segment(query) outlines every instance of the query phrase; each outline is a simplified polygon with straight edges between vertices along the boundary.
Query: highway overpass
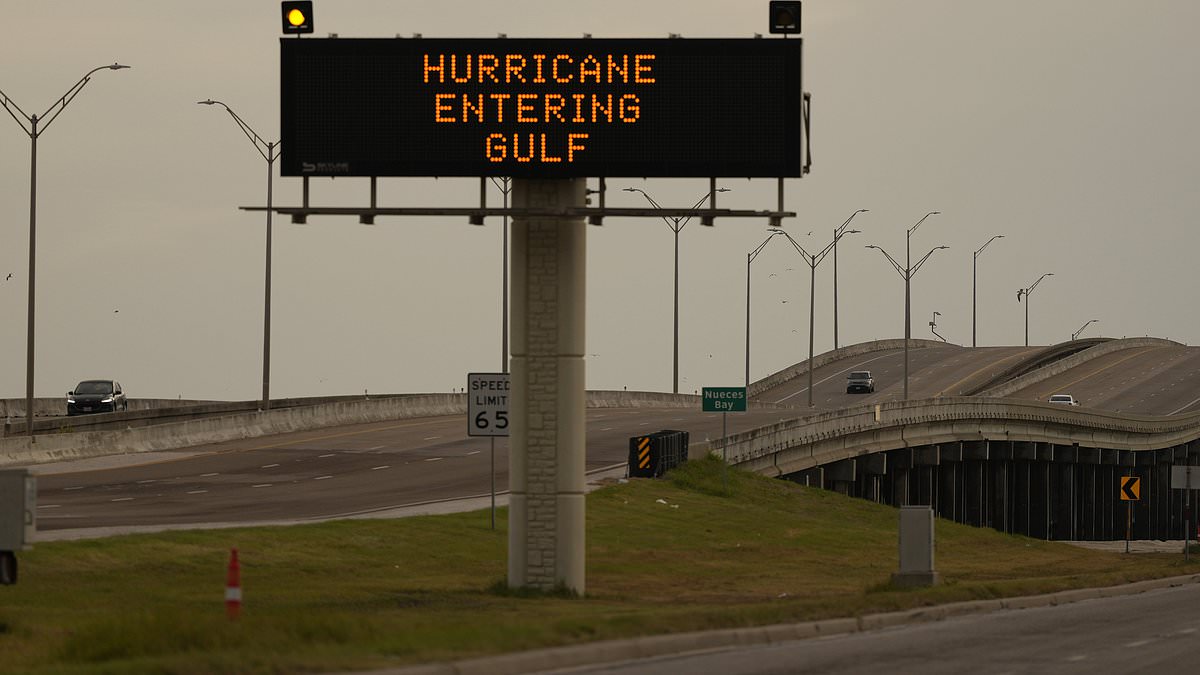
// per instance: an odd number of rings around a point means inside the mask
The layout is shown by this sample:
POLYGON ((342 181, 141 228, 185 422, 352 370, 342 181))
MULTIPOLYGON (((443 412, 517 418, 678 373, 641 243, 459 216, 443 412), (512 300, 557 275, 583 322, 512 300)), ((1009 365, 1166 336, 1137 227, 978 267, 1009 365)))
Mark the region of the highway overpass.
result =
MULTIPOLYGON (((722 444, 719 415, 701 413, 694 396, 630 392, 591 392, 588 413, 588 469, 598 471, 625 462, 629 436, 664 428, 689 429, 695 451, 726 450, 732 461, 746 468, 889 503, 931 503, 943 517, 1051 538, 1119 538, 1115 480, 1123 474, 1143 477, 1143 500, 1136 505, 1135 535, 1179 537, 1180 505, 1163 478, 1172 464, 1195 462, 1193 445, 1200 433, 1200 350, 1160 339, 1129 340, 1084 340, 1047 347, 968 348, 914 339, 910 357, 910 401, 901 401, 902 340, 881 341, 852 346, 814 358, 814 408, 807 408, 807 365, 804 361, 751 385, 752 411, 730 417, 730 439, 722 444), (872 369, 879 386, 874 394, 850 395, 843 390, 846 371, 872 369), (1069 391, 1085 405, 1068 410, 1038 402, 1047 392, 1069 391)), ((17 434, 0 439, 0 463, 9 465, 75 459, 39 467, 42 528, 287 520, 369 513, 403 506, 488 493, 491 474, 488 442, 466 437, 463 395, 445 394, 339 399, 263 412, 233 409, 239 404, 207 404, 127 413, 133 417, 95 416, 100 430, 38 434, 36 444, 17 434), (150 413, 172 421, 139 427, 150 413)), ((501 440, 495 457, 500 491, 506 486, 507 444, 501 440)))

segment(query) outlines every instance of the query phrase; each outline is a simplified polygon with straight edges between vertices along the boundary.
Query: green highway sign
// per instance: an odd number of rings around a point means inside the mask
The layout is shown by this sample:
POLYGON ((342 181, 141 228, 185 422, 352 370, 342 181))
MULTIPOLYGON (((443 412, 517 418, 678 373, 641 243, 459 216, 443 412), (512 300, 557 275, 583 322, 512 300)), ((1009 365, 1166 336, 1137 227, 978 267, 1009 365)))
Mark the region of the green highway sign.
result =
POLYGON ((703 387, 702 392, 702 412, 746 412, 746 387, 703 387))

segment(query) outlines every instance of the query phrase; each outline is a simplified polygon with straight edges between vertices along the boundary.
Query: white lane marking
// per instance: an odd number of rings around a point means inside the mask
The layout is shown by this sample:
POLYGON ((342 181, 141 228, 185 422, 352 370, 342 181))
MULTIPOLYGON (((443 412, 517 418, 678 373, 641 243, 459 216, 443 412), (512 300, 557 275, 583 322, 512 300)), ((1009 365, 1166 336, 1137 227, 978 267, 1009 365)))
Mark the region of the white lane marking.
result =
POLYGON ((373 467, 369 470, 375 471, 378 470, 382 470, 390 468, 390 465, 384 465, 380 466, 373 467))
POLYGON ((336 453, 330 453, 328 454, 320 455, 319 458, 323 458, 334 457, 336 453))
POLYGON ((427 437, 422 440, 426 441, 439 439, 442 437, 440 436, 430 436, 432 437, 427 437))
POLYGON ((372 451, 381 449, 387 447, 386 445, 379 445, 367 449, 370 451, 372 451))
POLYGON ((201 494, 209 492, 206 490, 195 490, 193 491, 189 491, 185 494, 201 494))
POLYGON ((1178 413, 1190 407, 1198 402, 1200 402, 1200 398, 1197 398, 1183 406, 1171 412, 1167 413, 1167 415, 1173 415, 1178 413))
POLYGON ((71 486, 73 487, 68 487, 64 488, 64 491, 70 491, 84 489, 84 486, 71 486))
POLYGON ((147 480, 141 480, 135 482, 138 484, 144 484, 156 482, 157 479, 145 479, 147 480))
POLYGON ((1086 655, 1074 655, 1065 659, 1068 662, 1076 662, 1085 660, 1087 658, 1086 655))
POLYGON ((1147 639, 1145 640, 1141 640, 1127 643, 1123 646, 1129 648, 1134 648, 1142 646, 1149 644, 1152 640, 1147 639))
MULTIPOLYGON (((886 354, 859 363, 844 370, 837 372, 832 375, 814 383, 814 387, 819 384, 822 384, 852 370, 861 369, 861 365, 892 356, 895 354, 886 354)), ((805 392, 808 389, 807 386, 774 402, 781 403, 792 397, 805 392)), ((887 374, 886 370, 882 373, 887 374)))
POLYGON ((608 431, 612 430, 612 427, 605 427, 607 428, 602 428, 601 431, 608 431))
POLYGON ((45 505, 39 505, 38 508, 40 509, 47 508, 45 509, 54 508, 58 508, 62 505, 54 504, 49 504, 45 505))
POLYGON ((468 452, 466 456, 471 456, 476 454, 480 454, 478 453, 482 452, 477 450, 475 451, 468 452))
POLYGON ((273 464, 264 465, 260 467, 264 469, 269 468, 274 468, 279 466, 281 465, 277 463, 273 463, 273 464))
POLYGON ((444 458, 440 457, 434 457, 432 458, 427 458, 423 461, 429 462, 440 461, 444 458))
POLYGON ((257 484, 250 486, 253 488, 263 488, 270 487, 273 485, 271 484, 257 484))
POLYGON ((313 479, 314 480, 324 480, 329 479, 333 477, 332 475, 323 475, 325 476, 320 476, 313 479))
POLYGON ((640 426, 646 426, 650 424, 647 422, 643 422, 638 425, 640 426))
POLYGON ((213 473, 207 473, 203 474, 202 473, 200 477, 212 477, 220 475, 220 474, 216 472, 211 472, 213 473))
POLYGON ((115 498, 109 501, 114 502, 116 502, 131 501, 135 499, 131 497, 124 497, 120 498, 115 498))

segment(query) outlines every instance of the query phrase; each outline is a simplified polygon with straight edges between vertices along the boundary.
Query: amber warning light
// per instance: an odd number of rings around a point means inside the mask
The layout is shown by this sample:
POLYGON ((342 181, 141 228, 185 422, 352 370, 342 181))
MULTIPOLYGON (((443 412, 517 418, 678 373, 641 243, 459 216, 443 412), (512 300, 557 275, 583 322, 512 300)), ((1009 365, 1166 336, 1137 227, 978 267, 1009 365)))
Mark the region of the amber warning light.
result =
POLYGON ((313 32, 312 18, 313 14, 311 0, 289 1, 281 3, 282 19, 282 30, 284 34, 304 34, 313 32))
POLYGON ((281 165, 285 175, 599 177, 603 176, 799 177, 802 159, 802 41, 753 39, 343 39, 281 40, 281 165))

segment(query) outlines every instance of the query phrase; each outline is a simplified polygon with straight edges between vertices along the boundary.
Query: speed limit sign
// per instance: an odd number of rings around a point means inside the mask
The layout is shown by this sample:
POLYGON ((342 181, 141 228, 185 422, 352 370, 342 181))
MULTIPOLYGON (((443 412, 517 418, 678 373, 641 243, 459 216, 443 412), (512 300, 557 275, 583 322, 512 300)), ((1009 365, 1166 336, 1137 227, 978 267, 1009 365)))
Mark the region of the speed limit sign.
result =
POLYGON ((469 373, 467 393, 468 399, 468 436, 509 436, 509 403, 510 375, 506 373, 469 373))

